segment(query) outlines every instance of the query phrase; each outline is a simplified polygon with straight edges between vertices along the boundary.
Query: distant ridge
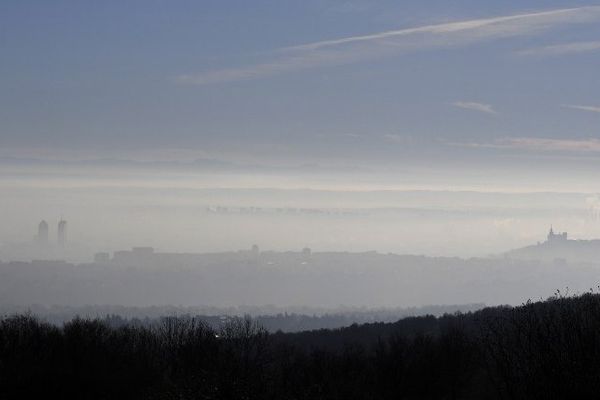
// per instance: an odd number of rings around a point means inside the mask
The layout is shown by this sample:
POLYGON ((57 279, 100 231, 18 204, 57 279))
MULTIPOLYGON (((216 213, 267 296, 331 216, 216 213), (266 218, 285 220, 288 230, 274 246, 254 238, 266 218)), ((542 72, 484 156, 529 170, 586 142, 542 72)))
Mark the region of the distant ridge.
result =
POLYGON ((553 261, 559 263, 564 263, 569 261, 576 262, 600 263, 600 239, 584 240, 576 240, 568 239, 567 232, 555 233, 551 226, 546 241, 514 250, 509 251, 504 255, 509 258, 528 260, 553 261))

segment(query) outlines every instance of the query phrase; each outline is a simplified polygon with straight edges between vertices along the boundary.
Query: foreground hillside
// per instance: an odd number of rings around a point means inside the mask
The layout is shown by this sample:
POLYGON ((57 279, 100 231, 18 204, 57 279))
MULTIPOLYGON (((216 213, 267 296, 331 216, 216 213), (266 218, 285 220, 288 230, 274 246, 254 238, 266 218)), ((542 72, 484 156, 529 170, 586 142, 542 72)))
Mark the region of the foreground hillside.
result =
POLYGON ((355 325, 343 329, 314 331, 291 334, 280 333, 270 334, 249 320, 235 320, 217 332, 195 318, 164 318, 153 326, 129 325, 116 328, 101 320, 74 319, 60 328, 40 321, 29 315, 8 316, 0 320, 0 398, 157 399, 458 399, 582 398, 594 396, 600 388, 600 295, 590 293, 574 297, 555 296, 543 302, 529 303, 514 308, 506 307, 487 308, 474 313, 406 318, 394 323, 355 325))

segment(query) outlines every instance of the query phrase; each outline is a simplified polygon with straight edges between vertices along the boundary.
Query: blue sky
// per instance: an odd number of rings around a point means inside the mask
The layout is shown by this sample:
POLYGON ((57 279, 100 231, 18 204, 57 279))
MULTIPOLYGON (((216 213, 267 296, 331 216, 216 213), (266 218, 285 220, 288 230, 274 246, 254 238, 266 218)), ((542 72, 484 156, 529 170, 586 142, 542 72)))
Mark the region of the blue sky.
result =
POLYGON ((267 248, 288 249, 305 245, 324 249, 377 250, 439 254, 470 254, 499 251, 539 241, 550 223, 578 238, 599 237, 600 181, 600 1, 410 1, 322 0, 184 1, 168 0, 119 1, 3 0, 0 4, 0 203, 7 219, 0 229, 0 242, 27 242, 40 219, 68 218, 72 234, 96 249, 114 249, 147 244, 183 251, 245 248, 258 241, 267 248), (207 220, 206 206, 350 209, 406 207, 425 210, 411 221, 377 212, 364 218, 236 220, 227 216, 207 220), (474 192, 505 193, 484 206, 474 192), (423 200, 407 204, 405 190, 419 190, 423 200), (373 201, 364 201, 362 193, 376 190, 373 201), (522 197, 521 192, 542 192, 540 196, 522 197), (257 197, 246 192, 247 187, 262 193, 257 197), (229 189, 215 197, 210 190, 229 189))
POLYGON ((161 151, 179 149, 182 157, 271 164, 294 163, 369 165, 381 163, 393 165, 432 164, 441 168, 461 162, 476 167, 502 163, 503 157, 517 155, 526 164, 537 157, 554 162, 589 160, 600 154, 600 106, 598 69, 600 58, 600 3, 577 1, 349 1, 335 0, 310 1, 27 1, 5 0, 0 5, 0 136, 1 156, 71 158, 133 157, 142 151, 162 159, 161 151))

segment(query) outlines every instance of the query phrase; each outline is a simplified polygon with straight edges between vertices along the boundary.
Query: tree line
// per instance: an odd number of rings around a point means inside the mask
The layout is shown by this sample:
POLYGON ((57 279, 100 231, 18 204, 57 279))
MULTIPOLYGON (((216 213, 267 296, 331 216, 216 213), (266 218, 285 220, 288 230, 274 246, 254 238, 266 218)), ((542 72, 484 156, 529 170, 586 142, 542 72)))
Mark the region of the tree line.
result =
POLYGON ((326 329, 295 333, 270 333, 250 318, 236 318, 217 330, 195 317, 165 317, 151 325, 129 324, 112 325, 107 319, 73 319, 61 326, 52 325, 27 314, 6 316, 0 320, 0 398, 155 399, 552 399, 593 397, 600 391, 600 295, 591 293, 567 297, 558 293, 547 301, 529 302, 518 307, 493 307, 470 313, 406 318, 393 323, 372 323, 331 330, 326 329))

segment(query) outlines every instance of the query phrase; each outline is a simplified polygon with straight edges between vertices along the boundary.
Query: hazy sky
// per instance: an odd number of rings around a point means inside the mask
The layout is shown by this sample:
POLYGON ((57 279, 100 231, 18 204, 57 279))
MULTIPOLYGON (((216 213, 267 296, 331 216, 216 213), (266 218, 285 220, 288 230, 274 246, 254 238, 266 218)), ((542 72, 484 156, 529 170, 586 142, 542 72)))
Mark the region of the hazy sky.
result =
MULTIPOLYGON (((72 215, 86 196, 95 198, 94 217, 106 221, 115 216, 101 194, 130 205, 126 190, 154 190, 135 200, 150 203, 167 192, 175 199, 170 208, 182 202, 210 205, 209 199, 191 196, 189 190, 212 188, 300 188, 354 190, 387 189, 467 190, 510 192, 546 191, 583 193, 574 207, 585 211, 600 189, 597 173, 600 167, 600 3, 589 1, 390 1, 344 0, 166 1, 37 1, 5 0, 0 3, 0 189, 11 218, 28 217, 20 238, 46 213, 72 215)), ((230 205, 259 206, 263 203, 230 198, 230 205)), ((595 225, 582 231, 589 235, 600 231, 595 225)), ((7 227, 0 239, 11 236, 7 227)), ((126 224, 122 213, 117 223, 126 224)))
POLYGON ((0 122, 0 142, 4 155, 74 157, 105 157, 124 150, 186 149, 186 156, 269 162, 330 160, 350 164, 380 161, 403 164, 430 155, 437 162, 467 157, 477 163, 483 155, 516 152, 596 156, 600 151, 599 120, 600 3, 577 1, 345 1, 339 0, 277 1, 25 1, 7 0, 0 3, 0 122))

